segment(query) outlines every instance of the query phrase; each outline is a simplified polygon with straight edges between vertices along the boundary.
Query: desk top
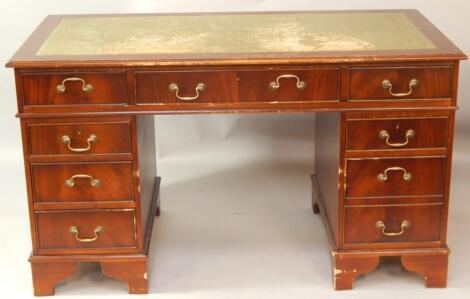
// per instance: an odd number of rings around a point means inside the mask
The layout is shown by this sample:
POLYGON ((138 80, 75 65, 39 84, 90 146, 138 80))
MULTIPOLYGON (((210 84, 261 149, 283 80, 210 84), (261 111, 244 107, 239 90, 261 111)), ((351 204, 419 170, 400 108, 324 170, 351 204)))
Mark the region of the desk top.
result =
POLYGON ((416 10, 384 10, 379 11, 262 12, 256 13, 162 14, 48 16, 9 62, 8 66, 19 67, 36 67, 56 65, 71 66, 89 66, 93 65, 112 66, 219 64, 292 63, 349 62, 355 61, 464 59, 465 55, 416 10))

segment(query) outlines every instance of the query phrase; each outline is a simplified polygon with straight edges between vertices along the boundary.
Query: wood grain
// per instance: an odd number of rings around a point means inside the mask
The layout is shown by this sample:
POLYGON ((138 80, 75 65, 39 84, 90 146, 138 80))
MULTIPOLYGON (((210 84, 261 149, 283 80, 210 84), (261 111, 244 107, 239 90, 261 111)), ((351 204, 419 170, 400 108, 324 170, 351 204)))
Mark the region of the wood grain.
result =
POLYGON ((333 285, 335 290, 348 290, 352 289, 355 279, 359 276, 371 271, 375 270, 378 265, 380 260, 379 256, 371 255, 351 255, 347 256, 337 255, 333 255, 333 285))
POLYGON ((132 172, 133 166, 129 160, 124 162, 98 162, 91 163, 87 162, 77 163, 56 163, 52 164, 36 163, 31 165, 34 190, 34 195, 35 203, 68 202, 88 202, 93 201, 97 202, 112 201, 134 201, 133 188, 134 185, 132 172), (83 174, 91 176, 95 180, 99 180, 99 186, 95 186, 91 185, 91 179, 85 178, 77 178, 73 180, 75 186, 71 187, 66 185, 66 181, 70 180, 73 176, 83 174))
POLYGON ((440 247, 440 233, 442 217, 442 204, 434 204, 432 205, 392 206, 370 207, 351 207, 345 208, 345 228, 344 243, 348 245, 360 245, 360 248, 381 247, 398 247, 401 245, 406 245, 406 247, 440 247), (385 226, 384 233, 398 233, 402 231, 401 226, 404 220, 409 222, 409 227, 403 228, 403 235, 393 236, 387 236, 383 234, 381 229, 376 227, 377 221, 382 221, 385 226), (425 242, 429 244, 418 244, 425 242))
POLYGON ((104 72, 95 72, 75 70, 71 72, 32 73, 22 73, 21 77, 23 89, 23 106, 50 105, 86 105, 109 104, 127 104, 127 96, 126 73, 122 70, 118 71, 108 70, 104 72), (64 83, 65 90, 62 94, 57 92, 57 86, 62 85, 62 81, 71 78, 78 78, 84 80, 85 84, 89 84, 93 87, 91 92, 86 92, 82 90, 83 84, 78 81, 64 83))
POLYGON ((452 67, 425 67, 421 68, 411 67, 387 68, 373 68, 351 69, 350 99, 354 100, 385 99, 393 100, 414 98, 414 99, 450 98, 452 89, 452 67), (408 93, 410 89, 409 85, 412 79, 417 79, 418 83, 409 96, 401 97, 395 97, 391 95, 389 89, 383 88, 382 82, 387 79, 393 84, 392 93, 408 93))
POLYGON ((110 277, 117 279, 122 281, 128 285, 128 290, 129 294, 148 294, 148 285, 147 262, 144 260, 137 260, 135 261, 101 261, 100 263, 102 273, 110 277))
POLYGON ((420 149, 447 148, 448 117, 431 117, 429 118, 399 118, 379 119, 357 120, 347 120, 346 144, 347 150, 392 150, 395 152, 405 149, 420 149), (398 146, 394 147, 387 144, 385 140, 378 135, 384 130, 390 135, 388 142, 392 144, 402 144, 410 141, 402 146, 398 146), (406 135, 409 130, 414 130, 414 137, 407 138, 406 135))
POLYGON ((338 101, 339 85, 339 69, 288 69, 257 71, 242 71, 238 72, 239 82, 239 101, 244 102, 270 101, 293 102, 328 101, 338 101), (288 74, 297 76, 299 80, 305 82, 305 89, 299 90, 296 85, 298 81, 294 78, 289 78, 279 79, 279 89, 273 91, 270 87, 271 82, 276 82, 276 77, 288 74))
MULTIPOLYGON (((159 213, 160 200, 158 194, 160 179, 156 181, 157 173, 157 161, 155 133, 155 125, 153 116, 138 116, 136 119, 137 131, 136 129, 137 156, 138 174, 139 186, 135 193, 136 198, 138 197, 140 201, 141 213, 141 227, 146 228, 151 222, 153 225, 153 219, 156 213, 159 213), (152 204, 156 205, 155 212, 153 212, 152 204), (156 197, 156 202, 154 204, 154 197, 156 197)), ((144 248, 144 243, 140 245, 144 248)), ((147 230, 151 230, 149 227, 147 230)))
POLYGON ((418 274, 425 279, 426 287, 433 288, 443 288, 447 286, 447 278, 448 258, 448 254, 424 254, 420 255, 406 255, 401 257, 401 261, 405 269, 409 271, 414 272, 418 274))
POLYGON ((107 122, 106 119, 87 118, 85 122, 76 119, 72 119, 43 122, 28 122, 27 131, 29 142, 30 155, 35 156, 62 156, 66 155, 77 156, 84 156, 110 154, 124 154, 131 153, 131 135, 130 121, 125 118, 118 122, 107 122), (70 146, 73 148, 85 148, 88 146, 87 139, 92 135, 96 135, 96 142, 91 143, 90 150, 85 152, 75 152, 69 149, 67 145, 62 142, 62 136, 66 135, 70 137, 70 146))
POLYGON ((444 179, 445 177, 446 159, 443 157, 423 157, 415 158, 411 158, 357 159, 348 159, 346 165, 346 170, 347 174, 346 179, 346 197, 350 198, 361 197, 378 197, 440 195, 444 194, 445 183, 444 179), (387 172, 387 180, 383 182, 378 179, 378 175, 384 175, 387 169, 393 167, 401 167, 405 171, 399 170, 391 170, 387 172), (404 171, 413 176, 408 182, 404 178, 404 171))
POLYGON ((34 296, 43 296, 54 295, 54 286, 59 282, 70 277, 76 272, 77 262, 73 261, 61 261, 57 262, 31 262, 31 266, 33 279, 34 296))
POLYGON ((136 252, 136 241, 135 212, 132 210, 108 210, 84 211, 79 210, 75 211, 57 211, 37 212, 36 216, 38 235, 38 248, 40 253, 45 254, 72 254, 92 252, 99 252, 94 249, 101 249, 100 252, 136 252), (94 230, 101 225, 103 231, 97 234, 96 241, 83 243, 75 238, 87 239, 95 237, 94 230), (79 232, 75 235, 69 231, 72 226, 76 227, 79 232))
POLYGON ((342 193, 339 189, 338 183, 342 168, 340 131, 341 117, 340 113, 324 113, 316 116, 315 125, 316 140, 321 140, 321 142, 315 142, 315 174, 313 183, 322 187, 315 191, 321 193, 317 195, 318 199, 314 204, 320 204, 319 208, 324 216, 334 236, 335 243, 338 244, 340 240, 340 233, 338 229, 340 225, 341 217, 340 213, 342 193))
POLYGON ((196 96, 196 86, 200 83, 205 84, 205 90, 200 92, 199 98, 188 102, 191 103, 202 103, 225 102, 236 101, 237 97, 236 76, 235 72, 220 71, 216 72, 210 71, 193 71, 171 72, 139 71, 135 73, 136 97, 137 104, 156 103, 185 103, 185 101, 181 100, 176 97, 176 93, 169 90, 170 84, 177 84, 179 90, 177 94, 181 97, 192 97, 196 96))

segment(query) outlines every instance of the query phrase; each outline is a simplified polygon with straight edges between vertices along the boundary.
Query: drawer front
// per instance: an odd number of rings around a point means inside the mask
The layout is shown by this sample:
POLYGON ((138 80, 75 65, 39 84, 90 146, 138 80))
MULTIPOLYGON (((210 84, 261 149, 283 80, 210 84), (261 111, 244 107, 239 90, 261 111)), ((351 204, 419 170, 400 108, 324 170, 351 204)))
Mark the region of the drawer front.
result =
POLYGON ((38 247, 39 251, 66 250, 77 250, 79 249, 83 251, 95 249, 111 249, 136 248, 136 242, 135 214, 133 210, 107 210, 103 211, 95 211, 37 212, 35 215, 37 227, 37 233, 38 247))
POLYGON ((365 100, 406 99, 422 99, 445 98, 450 98, 452 89, 452 67, 409 68, 373 68, 355 69, 351 70, 350 87, 350 99, 355 100, 365 100))
POLYGON ((236 73, 223 71, 192 71, 170 72, 138 71, 135 75, 136 102, 141 104, 150 103, 207 103, 230 102, 236 101, 237 93, 236 73))
POLYGON ((133 201, 133 194, 132 162, 107 162, 105 163, 76 163, 50 164, 34 163, 31 165, 32 185, 34 202, 92 202, 115 201, 133 201))
POLYGON ((348 159, 346 163, 346 197, 409 196, 440 195, 444 194, 446 158, 413 158, 395 159, 382 158, 378 159, 348 159))
POLYGON ((307 102, 314 101, 337 101, 339 96, 339 69, 314 69, 302 70, 296 69, 294 70, 280 70, 258 71, 239 71, 239 97, 241 102, 272 101, 292 101, 290 102, 303 101, 307 102))
POLYGON ((435 118, 424 118, 420 119, 406 118, 372 120, 347 120, 347 131, 346 138, 347 150, 380 150, 419 149, 442 148, 447 148, 448 128, 448 117, 437 117, 435 118))
POLYGON ((49 156, 56 155, 75 155, 82 154, 89 155, 108 154, 131 153, 131 126, 130 122, 118 122, 114 123, 79 123, 75 124, 67 123, 27 124, 27 132, 29 140, 29 148, 31 156, 40 155, 45 155, 49 156))
POLYGON ((345 208, 345 216, 344 239, 344 244, 361 244, 413 242, 439 242, 441 238, 441 229, 442 205, 424 205, 420 206, 355 207, 345 208))
POLYGON ((109 104, 127 104, 127 80, 125 71, 118 71, 116 72, 99 73, 93 72, 53 73, 26 73, 21 75, 23 87, 23 106, 48 105, 86 105, 109 104))

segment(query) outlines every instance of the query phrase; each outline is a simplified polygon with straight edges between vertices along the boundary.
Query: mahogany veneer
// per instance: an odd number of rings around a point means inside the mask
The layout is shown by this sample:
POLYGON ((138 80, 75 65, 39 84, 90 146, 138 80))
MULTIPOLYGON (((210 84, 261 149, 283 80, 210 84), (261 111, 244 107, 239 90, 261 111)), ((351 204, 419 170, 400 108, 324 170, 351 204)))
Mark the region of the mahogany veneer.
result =
POLYGON ((444 194, 446 158, 441 157, 408 157, 406 158, 389 158, 375 159, 359 158, 346 160, 346 190, 345 194, 346 198, 365 197, 419 196, 440 195, 444 194), (379 180, 379 176, 386 176, 386 181, 379 180), (409 182, 405 177, 405 175, 410 175, 409 182), (402 169, 392 170, 392 167, 397 167, 402 169), (387 168, 391 170, 386 172, 387 168))
MULTIPOLYGON (((397 205, 384 207, 376 206, 364 207, 358 206, 345 208, 344 222, 345 221, 344 243, 348 245, 358 245, 362 248, 375 247, 398 247, 403 245, 399 243, 410 243, 406 247, 424 247, 418 242, 425 242, 430 243, 435 242, 435 246, 439 246, 441 228, 442 204, 430 204, 426 205, 404 206, 397 205), (395 233, 399 232, 403 229, 404 233, 400 235, 395 235, 387 236, 382 233, 382 229, 377 227, 377 221, 382 221, 384 225, 384 229, 385 233, 395 233), (408 226, 402 227, 404 221, 408 221, 408 226)), ((433 244, 427 244, 426 246, 433 246, 433 244)))
POLYGON ((83 123, 68 119, 51 119, 47 121, 37 121, 31 120, 25 124, 27 133, 29 147, 29 154, 33 157, 37 157, 50 156, 55 157, 67 155, 79 156, 80 155, 86 156, 112 154, 131 154, 131 118, 120 118, 117 122, 112 119, 107 119, 103 121, 99 121, 99 119, 87 119, 83 123), (66 144, 63 143, 62 136, 69 136, 70 140, 69 144, 73 148, 85 148, 88 146, 87 141, 90 136, 95 135, 96 139, 88 151, 78 152, 71 151, 66 144))
POLYGON ((134 73, 136 89, 135 94, 136 102, 140 104, 153 103, 175 103, 182 102, 176 96, 175 92, 169 90, 169 86, 173 83, 179 87, 178 95, 185 97, 194 95, 196 86, 202 82, 205 86, 204 91, 201 91, 197 103, 204 102, 210 103, 217 102, 227 102, 236 101, 237 96, 236 83, 236 72, 214 71, 196 71, 168 72, 142 71, 138 71, 134 73))
POLYGON ((35 295, 52 295, 56 283, 72 275, 79 261, 99 262, 103 273, 127 283, 131 294, 148 292, 147 261, 154 216, 160 215, 159 196, 160 180, 156 172, 154 114, 317 111, 316 122, 315 163, 312 203, 313 211, 321 214, 330 242, 334 286, 336 290, 351 289, 356 277, 374 270, 383 256, 398 256, 405 268, 424 276, 427 287, 445 287, 449 250, 446 243, 454 120, 457 101, 459 61, 467 57, 416 10, 393 11, 256 13, 197 14, 123 15, 113 16, 112 27, 107 16, 49 16, 6 65, 15 69, 18 111, 21 123, 33 251, 30 258, 35 295), (286 31, 286 23, 295 25, 286 31), (300 32, 284 33, 301 28, 300 32))
POLYGON ((35 217, 37 222, 38 240, 38 252, 41 254, 53 254, 56 250, 65 253, 84 253, 94 248, 107 249, 106 252, 134 252, 137 246, 136 241, 135 214, 134 210, 106 210, 92 211, 75 210, 71 211, 47 211, 36 212, 35 217), (93 239, 96 238, 94 242, 82 242, 78 240, 93 239), (70 228, 75 227, 76 233, 71 233, 70 228), (99 231, 96 231, 98 227, 103 228, 99 231))
POLYGON ((346 151, 387 150, 400 151, 408 149, 443 149, 447 148, 447 144, 449 125, 449 118, 444 116, 438 117, 408 118, 362 119, 348 119, 347 123, 346 142, 346 151), (402 146, 391 148, 380 136, 381 131, 386 131, 389 136, 389 142, 393 144, 403 144, 402 146), (413 137, 406 138, 406 135, 411 129, 413 133, 413 137))
POLYGON ((90 72, 85 70, 81 72, 56 72, 26 73, 22 73, 20 80, 22 81, 24 98, 23 106, 50 105, 85 105, 108 104, 127 104, 127 87, 126 82, 127 78, 124 70, 116 71, 107 70, 103 72, 90 72), (64 84, 66 91, 60 94, 57 90, 58 82, 71 77, 78 77, 88 82, 93 82, 92 88, 92 92, 83 92, 81 82, 75 81, 64 84))
POLYGON ((284 68, 279 70, 249 71, 242 71, 238 73, 239 79, 239 100, 245 102, 255 102, 271 101, 292 102, 333 101, 339 101, 340 69, 321 68, 303 69, 284 68), (285 74, 294 75, 302 79, 305 85, 305 89, 298 89, 296 78, 283 78, 278 80, 280 89, 274 90, 269 87, 272 82, 276 82, 276 78, 285 74))
POLYGON ((445 98, 450 98, 452 89, 452 74, 453 70, 450 66, 440 67, 404 67, 382 68, 360 68, 351 70, 350 99, 352 100, 393 99, 387 89, 383 88, 382 83, 384 79, 388 79, 393 85, 392 91, 396 93, 403 92, 408 92, 410 80, 416 79, 418 83, 411 94, 402 98, 424 99, 445 98))
POLYGON ((69 163, 37 163, 31 164, 32 180, 35 203, 55 202, 75 202, 90 201, 94 202, 113 201, 134 201, 133 191, 133 166, 131 161, 125 161, 121 162, 91 162, 69 163), (79 177, 73 178, 78 174, 86 174, 92 177, 79 177), (68 185, 73 182, 73 186, 68 185))

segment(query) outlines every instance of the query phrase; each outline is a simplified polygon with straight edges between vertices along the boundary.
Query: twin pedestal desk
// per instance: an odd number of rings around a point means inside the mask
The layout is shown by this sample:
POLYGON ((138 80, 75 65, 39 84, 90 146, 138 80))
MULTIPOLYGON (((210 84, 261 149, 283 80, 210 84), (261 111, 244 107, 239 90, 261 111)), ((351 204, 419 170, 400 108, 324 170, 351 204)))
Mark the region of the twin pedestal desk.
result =
POLYGON ((376 268, 381 256, 399 256, 405 269, 422 275, 428 287, 445 287, 449 252, 446 243, 454 120, 457 95, 459 62, 466 56, 416 10, 385 11, 191 14, 101 15, 48 16, 8 63, 15 71, 18 111, 21 124, 32 243, 31 265, 35 295, 52 295, 56 283, 73 275, 79 261, 99 261, 103 273, 127 283, 131 294, 148 292, 147 261, 154 217, 159 214, 159 179, 156 174, 155 134, 153 118, 155 114, 202 113, 239 113, 316 111, 316 141, 312 207, 323 219, 330 242, 334 289, 351 289, 355 278, 376 268))

